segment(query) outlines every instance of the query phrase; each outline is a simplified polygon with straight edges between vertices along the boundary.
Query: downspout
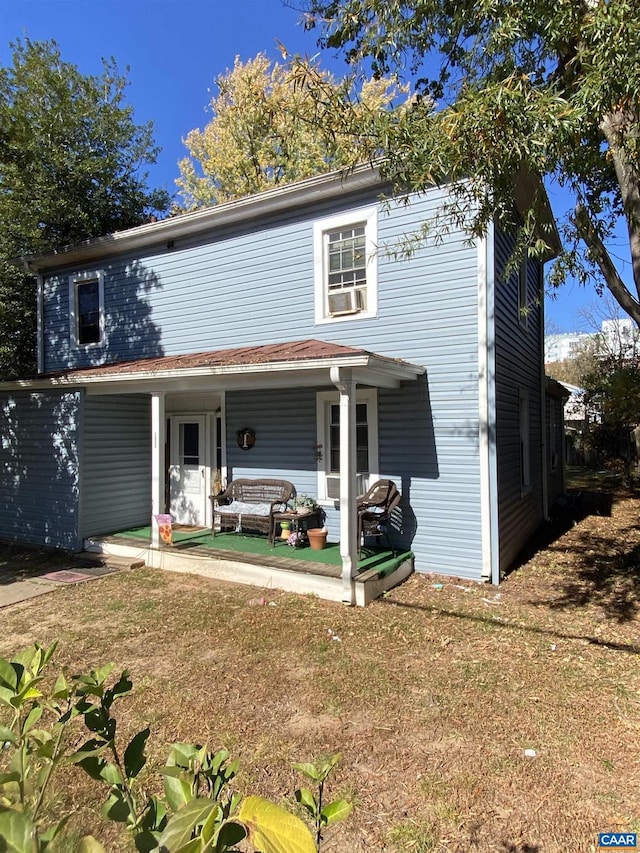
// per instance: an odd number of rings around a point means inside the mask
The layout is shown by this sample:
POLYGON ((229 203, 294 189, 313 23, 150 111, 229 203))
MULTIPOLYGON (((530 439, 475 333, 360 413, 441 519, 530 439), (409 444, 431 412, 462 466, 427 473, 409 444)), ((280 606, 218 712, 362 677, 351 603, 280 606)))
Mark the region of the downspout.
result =
POLYGON ((357 553, 358 549, 356 523, 356 494, 357 490, 356 477, 356 443, 355 439, 356 385, 350 369, 331 367, 330 372, 330 379, 339 391, 340 398, 340 552, 342 563, 342 599, 345 604, 355 605, 355 578, 357 567, 357 553))

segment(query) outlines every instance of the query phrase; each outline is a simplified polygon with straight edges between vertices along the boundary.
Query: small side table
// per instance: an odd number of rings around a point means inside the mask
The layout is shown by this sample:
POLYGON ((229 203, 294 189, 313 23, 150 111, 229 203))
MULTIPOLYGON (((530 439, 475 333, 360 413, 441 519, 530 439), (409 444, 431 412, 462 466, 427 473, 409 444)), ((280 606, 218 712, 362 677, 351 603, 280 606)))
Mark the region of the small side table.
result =
POLYGON ((291 533, 297 533, 312 528, 322 527, 321 509, 318 508, 302 514, 296 511, 287 511, 274 513, 272 517, 272 530, 269 538, 271 546, 274 546, 276 541, 276 530, 278 525, 282 522, 289 522, 291 525, 291 533))

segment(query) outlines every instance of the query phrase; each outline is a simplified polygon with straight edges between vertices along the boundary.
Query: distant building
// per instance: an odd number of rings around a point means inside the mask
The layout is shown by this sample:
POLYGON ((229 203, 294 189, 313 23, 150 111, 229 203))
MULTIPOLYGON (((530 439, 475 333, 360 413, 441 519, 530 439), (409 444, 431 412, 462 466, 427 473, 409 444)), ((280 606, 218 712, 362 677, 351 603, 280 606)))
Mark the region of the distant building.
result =
POLYGON ((546 335, 545 340, 545 364, 568 361, 575 356, 585 344, 597 337, 601 339, 604 349, 613 353, 622 353, 627 349, 629 357, 637 354, 631 351, 638 348, 638 329, 630 318, 603 319, 600 333, 575 332, 546 335))

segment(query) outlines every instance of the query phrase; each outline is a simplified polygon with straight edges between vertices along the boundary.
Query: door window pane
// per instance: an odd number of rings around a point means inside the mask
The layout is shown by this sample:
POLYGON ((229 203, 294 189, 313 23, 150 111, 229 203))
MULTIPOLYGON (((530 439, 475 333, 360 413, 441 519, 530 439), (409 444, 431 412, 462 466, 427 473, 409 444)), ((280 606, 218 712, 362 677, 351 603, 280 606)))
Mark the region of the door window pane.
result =
POLYGON ((199 450, 200 446, 199 435, 199 423, 195 422, 179 423, 179 446, 180 450, 181 464, 188 465, 199 465, 199 450))

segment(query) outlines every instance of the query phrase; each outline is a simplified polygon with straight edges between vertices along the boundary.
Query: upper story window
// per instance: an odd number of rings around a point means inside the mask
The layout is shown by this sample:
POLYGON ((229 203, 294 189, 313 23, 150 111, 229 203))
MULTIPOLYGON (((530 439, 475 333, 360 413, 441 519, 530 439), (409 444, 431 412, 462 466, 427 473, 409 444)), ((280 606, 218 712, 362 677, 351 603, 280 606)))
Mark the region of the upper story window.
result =
POLYGON ((102 343, 104 336, 104 277, 101 271, 84 273, 70 277, 70 292, 69 296, 70 312, 70 329, 72 346, 79 347, 85 347, 102 343))
POLYGON ((314 226, 315 323, 330 322, 363 317, 370 318, 377 315, 377 263, 376 252, 377 208, 366 208, 317 222, 314 226))

